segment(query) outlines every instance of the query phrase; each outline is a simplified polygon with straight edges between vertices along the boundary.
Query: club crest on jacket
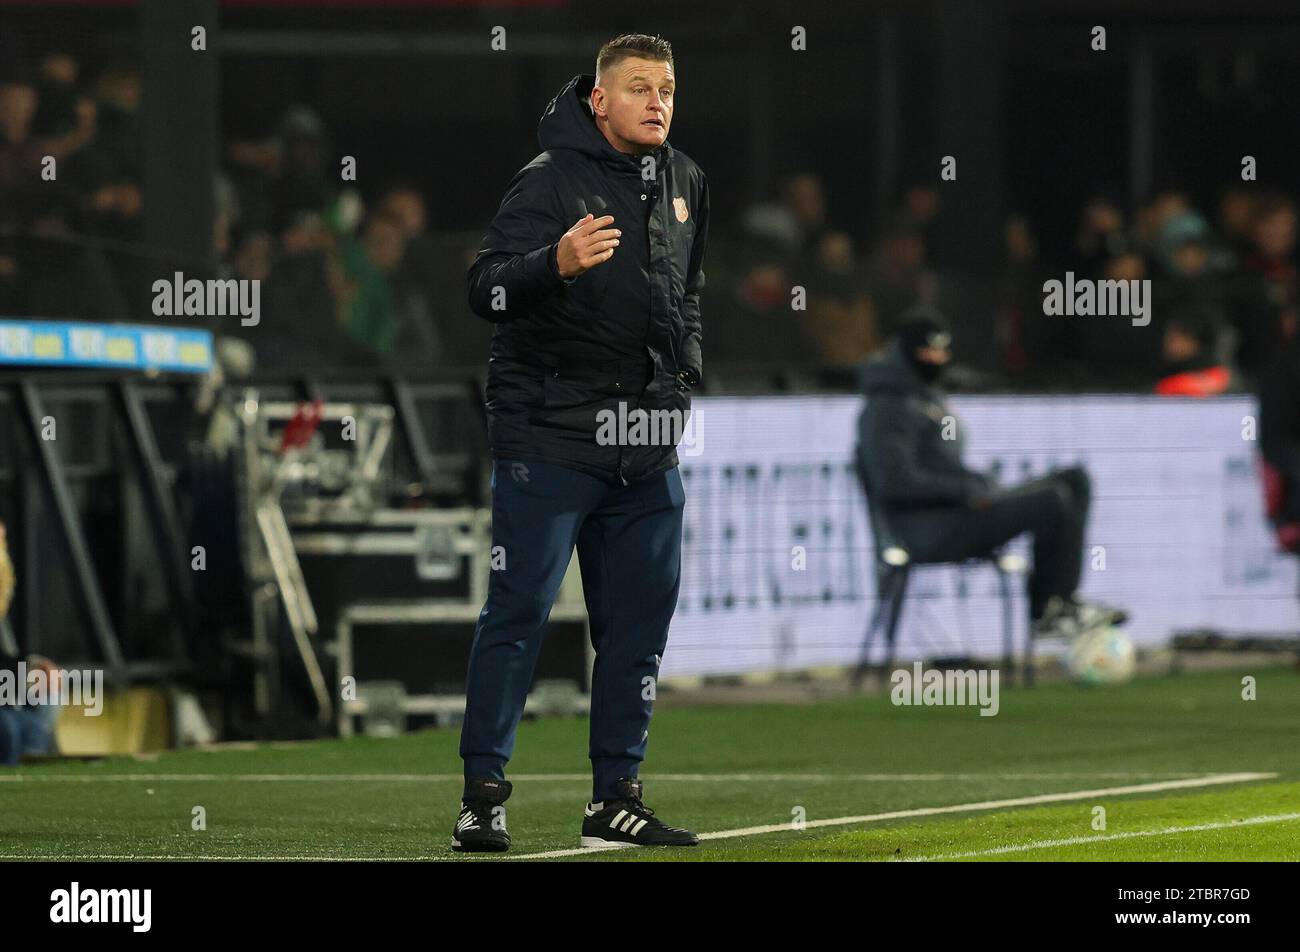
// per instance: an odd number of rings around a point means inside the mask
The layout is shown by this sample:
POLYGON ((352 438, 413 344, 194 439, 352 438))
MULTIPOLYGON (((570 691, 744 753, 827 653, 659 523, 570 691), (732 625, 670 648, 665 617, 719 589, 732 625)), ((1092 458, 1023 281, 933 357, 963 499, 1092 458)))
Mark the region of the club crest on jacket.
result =
POLYGON ((689 216, 688 208, 685 200, 681 195, 674 198, 673 203, 677 220, 682 223, 686 222, 689 216))

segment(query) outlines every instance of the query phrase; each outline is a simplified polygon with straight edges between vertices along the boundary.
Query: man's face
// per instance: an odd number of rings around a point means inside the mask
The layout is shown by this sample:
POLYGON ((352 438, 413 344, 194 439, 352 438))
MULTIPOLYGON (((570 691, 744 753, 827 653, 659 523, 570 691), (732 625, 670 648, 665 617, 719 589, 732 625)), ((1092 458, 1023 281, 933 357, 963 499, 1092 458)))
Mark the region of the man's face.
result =
POLYGON ((618 151, 630 154, 644 154, 662 145, 668 137, 674 106, 675 78, 669 62, 630 57, 605 69, 592 93, 591 103, 598 127, 606 138, 618 151))

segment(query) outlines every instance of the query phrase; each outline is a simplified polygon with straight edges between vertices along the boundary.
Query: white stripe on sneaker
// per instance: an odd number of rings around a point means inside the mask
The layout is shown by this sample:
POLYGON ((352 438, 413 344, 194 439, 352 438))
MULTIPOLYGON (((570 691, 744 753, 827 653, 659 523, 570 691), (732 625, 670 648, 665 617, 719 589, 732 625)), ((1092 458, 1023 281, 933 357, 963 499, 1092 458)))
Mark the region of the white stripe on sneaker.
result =
POLYGON ((617 828, 617 824, 626 816, 628 815, 626 810, 621 809, 618 813, 611 821, 609 825, 610 828, 617 828))
POLYGON ((638 835, 641 830, 648 822, 648 818, 643 818, 630 830, 630 834, 634 837, 638 835))

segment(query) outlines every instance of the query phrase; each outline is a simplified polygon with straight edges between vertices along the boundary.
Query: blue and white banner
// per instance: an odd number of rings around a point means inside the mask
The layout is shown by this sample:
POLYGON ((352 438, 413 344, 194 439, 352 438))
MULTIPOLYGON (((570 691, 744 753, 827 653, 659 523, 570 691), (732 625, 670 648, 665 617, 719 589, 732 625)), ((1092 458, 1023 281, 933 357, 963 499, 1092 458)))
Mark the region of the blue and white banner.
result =
POLYGON ((190 373, 205 373, 211 368, 213 359, 213 336, 208 330, 159 326, 5 319, 0 321, 0 365, 127 369, 190 373))
MULTIPOLYGON (((1011 484, 1075 462, 1088 467, 1095 494, 1085 550, 1083 593, 1129 609, 1128 631, 1140 646, 1163 645, 1174 631, 1206 627, 1241 633, 1293 634, 1300 631, 1297 560, 1275 548, 1255 472, 1254 401, 1243 397, 1200 400, 1095 395, 1091 396, 964 396, 950 402, 964 427, 968 464, 1011 484)), ((664 676, 791 670, 854 663, 875 602, 873 555, 863 498, 851 468, 861 398, 850 396, 698 398, 681 459, 687 497, 682 588, 662 669, 664 676)), ((899 632, 899 660, 961 654, 1000 656, 1002 625, 996 575, 989 567, 934 566, 914 570, 899 632)), ((1026 621, 1023 579, 1015 579, 1015 644, 1021 645, 1026 621)), ((1030 557, 1024 536, 1011 550, 1030 557)))

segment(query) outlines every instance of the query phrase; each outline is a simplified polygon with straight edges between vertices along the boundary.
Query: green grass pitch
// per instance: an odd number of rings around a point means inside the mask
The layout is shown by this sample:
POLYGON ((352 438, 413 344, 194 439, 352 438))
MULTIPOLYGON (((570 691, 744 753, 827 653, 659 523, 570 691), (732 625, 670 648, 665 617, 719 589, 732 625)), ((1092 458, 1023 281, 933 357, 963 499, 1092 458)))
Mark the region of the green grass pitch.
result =
MULTIPOLYGON (((998 716, 980 717, 976 708, 894 707, 886 697, 856 697, 804 704, 686 706, 664 699, 651 727, 650 755, 643 771, 647 802, 672 824, 690 826, 702 834, 725 833, 692 850, 617 850, 572 856, 588 789, 585 720, 555 718, 522 724, 511 772, 516 790, 509 803, 514 859, 559 851, 559 861, 698 860, 1300 860, 1300 673, 1291 667, 1142 678, 1121 687, 1086 689, 1063 683, 1002 692, 998 716), (1258 700, 1242 700, 1241 678, 1256 677, 1258 700), (1203 777, 1272 774, 1207 783, 1203 777)), ((285 858, 489 861, 450 853, 448 842, 459 794, 457 733, 443 729, 388 739, 365 738, 164 753, 156 758, 47 763, 0 771, 0 857, 6 859, 285 858), (207 829, 194 830, 195 807, 201 807, 207 829)))

